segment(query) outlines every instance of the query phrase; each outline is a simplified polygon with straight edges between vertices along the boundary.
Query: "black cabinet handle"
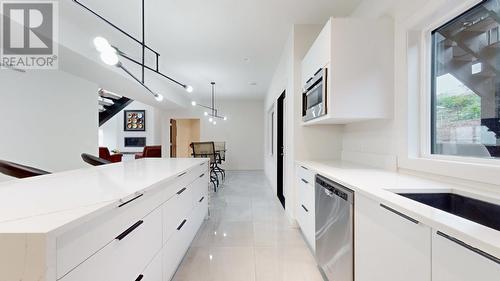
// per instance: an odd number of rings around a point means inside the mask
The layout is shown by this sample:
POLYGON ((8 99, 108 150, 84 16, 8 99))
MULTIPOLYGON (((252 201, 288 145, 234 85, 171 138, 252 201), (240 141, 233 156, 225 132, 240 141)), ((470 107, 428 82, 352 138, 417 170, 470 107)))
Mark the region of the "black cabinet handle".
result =
POLYGON ((307 212, 309 212, 307 208, 303 205, 301 205, 303 209, 307 212))
POLYGON ((309 182, 307 180, 303 179, 301 179, 304 183, 309 184, 309 182))
POLYGON ((127 236, 142 224, 145 222, 142 220, 140 220, 126 230, 115 238, 115 239, 120 240, 124 239, 127 236))
POLYGON ((142 274, 138 276, 135 281, 139 281, 143 279, 144 275, 142 275, 142 274))
POLYGON ((200 204, 204 199, 205 197, 204 196, 199 200, 200 204))
POLYGON ((419 224, 419 221, 412 218, 404 214, 389 207, 383 204, 380 204, 381 207, 399 216, 403 217, 403 218, 412 222, 416 224, 419 224))
POLYGON ((438 230, 436 234, 445 238, 469 250, 484 257, 498 264, 500 264, 500 258, 498 258, 492 255, 474 247, 470 245, 469 245, 462 241, 439 231, 438 230))
POLYGON ((182 194, 186 189, 185 187, 183 188, 176 193, 178 195, 182 194))
POLYGON ((188 220, 184 219, 181 224, 177 227, 177 230, 181 230, 181 229, 187 221, 188 220))
POLYGON ((118 208, 122 207, 131 202, 143 196, 143 194, 140 194, 135 197, 125 202, 120 204, 118 207, 118 208))
POLYGON ((205 161, 204 163, 201 163, 200 166, 206 165, 205 161))
POLYGON ((204 173, 199 176, 201 178, 205 176, 205 173, 204 173))
POLYGON ((301 166, 301 168, 306 169, 304 170, 309 170, 307 167, 301 166))
POLYGON ((176 177, 181 177, 185 175, 186 174, 188 173, 186 172, 184 172, 180 174, 176 177))

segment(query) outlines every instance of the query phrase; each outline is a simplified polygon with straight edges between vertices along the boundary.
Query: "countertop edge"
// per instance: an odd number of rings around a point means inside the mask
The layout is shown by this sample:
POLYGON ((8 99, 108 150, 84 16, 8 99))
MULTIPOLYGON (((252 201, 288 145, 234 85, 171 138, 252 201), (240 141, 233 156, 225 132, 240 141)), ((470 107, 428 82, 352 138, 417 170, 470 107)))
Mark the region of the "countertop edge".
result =
POLYGON ((377 188, 358 186, 349 182, 349 180, 332 174, 323 167, 327 167, 330 169, 343 169, 340 167, 330 166, 328 162, 338 164, 341 166, 345 165, 350 168, 390 174, 394 176, 400 176, 433 182, 452 188, 450 183, 436 181, 411 175, 403 174, 394 171, 390 171, 345 161, 311 161, 295 160, 296 165, 303 166, 309 169, 370 198, 376 200, 408 215, 433 229, 433 231, 441 231, 458 239, 465 243, 484 251, 495 256, 500 257, 500 244, 495 242, 492 237, 497 237, 496 242, 500 236, 500 232, 490 228, 431 207, 403 197, 383 188, 377 188), (408 208, 408 206, 425 209, 429 212, 433 212, 443 216, 443 221, 439 221, 421 212, 408 208), (403 200, 407 206, 405 206, 395 201, 403 200), (444 220, 448 220, 455 223, 445 223, 444 220))

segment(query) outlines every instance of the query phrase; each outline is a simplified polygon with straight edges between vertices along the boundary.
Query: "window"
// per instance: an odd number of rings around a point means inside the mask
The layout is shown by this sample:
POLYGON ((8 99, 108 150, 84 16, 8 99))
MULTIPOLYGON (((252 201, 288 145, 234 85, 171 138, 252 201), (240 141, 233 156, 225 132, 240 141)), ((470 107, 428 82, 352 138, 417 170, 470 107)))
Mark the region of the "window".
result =
POLYGON ((482 158, 493 158, 500 159, 500 46, 499 36, 500 6, 496 0, 483 1, 483 2, 432 32, 432 96, 431 153, 438 155, 447 155, 482 158))

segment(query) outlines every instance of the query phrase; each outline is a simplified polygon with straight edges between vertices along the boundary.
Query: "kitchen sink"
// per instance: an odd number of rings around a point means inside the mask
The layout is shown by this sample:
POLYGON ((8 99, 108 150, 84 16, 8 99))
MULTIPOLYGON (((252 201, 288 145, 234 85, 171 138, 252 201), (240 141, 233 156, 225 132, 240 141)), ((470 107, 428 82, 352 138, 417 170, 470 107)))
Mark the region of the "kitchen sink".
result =
POLYGON ((405 197, 424 204, 458 216, 475 222, 477 223, 500 231, 500 205, 487 202, 453 193, 396 193, 405 197))

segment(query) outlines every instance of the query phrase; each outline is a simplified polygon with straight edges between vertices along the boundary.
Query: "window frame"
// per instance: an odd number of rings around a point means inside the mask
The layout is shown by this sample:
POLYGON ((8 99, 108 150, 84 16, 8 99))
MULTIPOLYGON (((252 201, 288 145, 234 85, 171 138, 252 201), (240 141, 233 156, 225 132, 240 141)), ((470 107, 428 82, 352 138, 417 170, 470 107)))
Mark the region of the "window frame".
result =
POLYGON ((395 92, 402 95, 396 95, 396 120, 400 133, 400 138, 398 150, 398 170, 420 172, 484 183, 489 184, 500 185, 500 159, 492 159, 435 154, 431 154, 432 142, 432 86, 433 80, 432 39, 431 32, 476 6, 484 2, 484 0, 467 0, 460 3, 443 0, 435 0, 420 9, 412 16, 398 22, 395 33, 395 41, 396 49, 403 48, 402 52, 396 52, 396 59, 395 92))
POLYGON ((475 157, 471 156, 459 156, 440 154, 434 153, 435 149, 435 139, 436 119, 434 107, 436 101, 435 90, 436 92, 435 73, 435 66, 434 62, 436 58, 435 41, 434 33, 436 33, 438 29, 451 22, 461 17, 473 9, 474 9, 488 0, 481 0, 469 8, 463 11, 459 14, 444 22, 435 26, 431 29, 429 28, 426 32, 428 36, 426 44, 429 44, 428 49, 429 53, 427 56, 429 74, 428 75, 429 82, 427 84, 427 88, 428 92, 424 95, 431 95, 427 99, 426 104, 429 108, 428 113, 430 116, 428 122, 430 122, 427 128, 426 127, 427 132, 420 132, 423 133, 427 133, 427 137, 428 144, 421 147, 423 153, 422 154, 428 158, 446 160, 466 162, 477 163, 491 164, 495 165, 500 163, 497 163, 500 159, 475 157))

